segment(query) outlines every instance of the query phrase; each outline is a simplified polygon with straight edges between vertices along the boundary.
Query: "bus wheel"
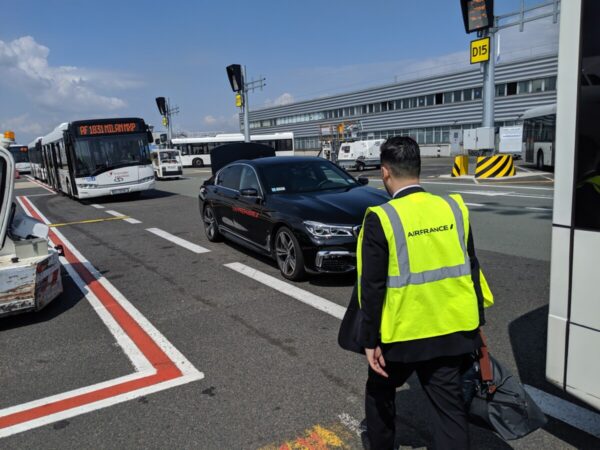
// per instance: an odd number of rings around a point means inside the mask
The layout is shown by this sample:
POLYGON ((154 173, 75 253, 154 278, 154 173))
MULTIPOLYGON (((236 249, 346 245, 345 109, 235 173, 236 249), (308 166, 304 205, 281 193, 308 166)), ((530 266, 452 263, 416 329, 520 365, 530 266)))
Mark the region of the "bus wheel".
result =
POLYGON ((536 168, 540 170, 543 170, 544 168, 544 158, 542 150, 540 150, 542 149, 538 150, 536 162, 536 168))
POLYGON ((365 169, 365 165, 363 163, 359 162, 356 165, 356 170, 360 172, 364 171, 365 169))
POLYGON ((195 158, 192 163, 193 166, 199 168, 200 168, 204 167, 204 163, 202 159, 200 158, 195 158))

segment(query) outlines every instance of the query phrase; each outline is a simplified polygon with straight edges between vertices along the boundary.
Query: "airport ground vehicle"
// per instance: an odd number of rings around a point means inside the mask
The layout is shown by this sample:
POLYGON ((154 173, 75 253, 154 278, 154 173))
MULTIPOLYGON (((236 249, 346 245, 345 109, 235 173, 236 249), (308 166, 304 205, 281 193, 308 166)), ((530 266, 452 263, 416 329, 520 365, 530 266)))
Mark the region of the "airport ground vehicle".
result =
POLYGON ((598 258, 600 254, 600 125, 600 33, 597 20, 600 15, 600 3, 595 0, 573 0, 561 3, 557 100, 556 154, 550 292, 547 341, 546 374, 549 381, 595 407, 600 409, 600 359, 597 352, 600 347, 600 296, 598 286, 598 258))
POLYGON ((28 155, 28 147, 21 145, 9 145, 8 150, 11 154, 15 163, 15 168, 20 174, 29 173, 31 169, 30 163, 28 155))
POLYGON ((533 108, 527 111, 522 115, 523 125, 523 152, 527 163, 535 164, 538 169, 542 170, 546 167, 553 167, 555 158, 554 149, 555 151, 556 109, 556 104, 533 108))
MULTIPOLYGON (((214 136, 210 136, 195 138, 177 138, 172 140, 173 147, 177 149, 181 150, 183 166, 203 167, 207 165, 211 165, 211 158, 210 154, 213 149, 228 143, 243 142, 245 137, 241 134, 218 134, 214 136)), ((294 156, 294 136, 292 132, 285 132, 272 134, 256 135, 251 135, 251 142, 255 142, 267 145, 273 148, 276 152, 277 156, 294 156)))
POLYGON ((24 214, 17 211, 12 199, 14 179, 14 161, 7 150, 0 146, 0 317, 21 312, 40 310, 56 298, 62 293, 62 283, 58 253, 55 249, 48 249, 48 227, 24 214))
POLYGON ((77 121, 62 124, 49 134, 35 140, 29 147, 29 151, 33 175, 48 184, 56 190, 75 198, 83 199, 102 196, 137 193, 150 189, 154 186, 154 175, 150 161, 149 142, 150 133, 143 119, 135 118, 115 118, 77 121))
POLYGON ((380 167, 380 146, 384 141, 382 138, 377 140, 367 140, 341 143, 337 158, 337 164, 341 167, 347 169, 355 169, 358 171, 362 171, 369 167, 380 167))
MULTIPOLYGON (((355 269, 355 254, 357 238, 367 207, 384 203, 390 199, 383 191, 365 186, 368 182, 367 178, 356 179, 330 161, 316 157, 278 157, 271 156, 254 159, 238 159, 217 169, 214 179, 202 186, 199 197, 201 213, 207 238, 212 241, 217 241, 224 237, 275 259, 284 278, 295 280, 303 278, 306 271, 323 272, 348 272, 355 269)), ((237 152, 243 158, 244 146, 254 144, 239 144, 237 149, 221 148, 231 153, 237 152)))
POLYGON ((183 173, 183 169, 180 151, 173 149, 155 149, 151 151, 151 157, 152 165, 156 179, 161 179, 180 178, 183 173))

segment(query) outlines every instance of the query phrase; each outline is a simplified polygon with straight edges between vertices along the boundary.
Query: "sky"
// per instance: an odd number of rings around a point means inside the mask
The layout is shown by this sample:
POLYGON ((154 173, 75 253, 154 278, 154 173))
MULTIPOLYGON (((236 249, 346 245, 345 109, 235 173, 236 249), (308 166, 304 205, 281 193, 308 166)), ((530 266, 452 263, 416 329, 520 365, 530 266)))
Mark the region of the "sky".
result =
MULTIPOLYGON (((217 0, 159 1, 128 0, 93 2, 89 0, 7 0, 3 3, 0 30, 0 130, 14 130, 19 143, 26 143, 49 132, 61 122, 98 117, 142 117, 158 131, 163 131, 154 98, 163 95, 181 110, 173 119, 175 132, 239 131, 238 110, 224 68, 233 63, 246 65, 248 79, 266 77, 265 89, 249 94, 250 110, 316 98, 398 81, 469 68, 468 47, 474 36, 465 34, 459 0, 266 0, 221 2, 217 0)), ((513 27, 500 32, 500 62, 545 53, 557 52, 558 28, 549 18, 525 24, 525 32, 513 27)), ((520 0, 495 0, 495 15, 519 10, 520 0)), ((526 0, 528 7, 547 0, 526 0)))

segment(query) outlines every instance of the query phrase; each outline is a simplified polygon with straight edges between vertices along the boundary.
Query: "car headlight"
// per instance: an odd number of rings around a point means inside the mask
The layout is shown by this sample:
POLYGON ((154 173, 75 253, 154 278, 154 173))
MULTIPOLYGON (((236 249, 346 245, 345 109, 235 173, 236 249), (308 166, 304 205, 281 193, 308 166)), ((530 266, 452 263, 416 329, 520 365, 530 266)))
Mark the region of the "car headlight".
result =
POLYGON ((304 221, 303 223, 309 233, 313 236, 319 238, 328 238, 342 236, 353 236, 352 226, 331 225, 312 221, 304 221))

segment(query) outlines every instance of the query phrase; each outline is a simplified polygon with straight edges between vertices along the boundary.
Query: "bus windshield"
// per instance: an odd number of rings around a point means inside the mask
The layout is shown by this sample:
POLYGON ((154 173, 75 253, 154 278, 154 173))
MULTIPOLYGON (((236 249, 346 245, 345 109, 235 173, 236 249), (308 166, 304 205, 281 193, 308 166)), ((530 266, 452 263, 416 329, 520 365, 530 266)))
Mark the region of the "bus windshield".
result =
POLYGON ((15 163, 25 163, 29 162, 28 154, 27 151, 25 151, 21 150, 28 147, 17 146, 19 147, 10 147, 9 150, 14 159, 15 163))
POLYGON ((108 170, 126 166, 150 164, 149 157, 149 150, 147 140, 145 134, 134 134, 130 135, 106 136, 98 138, 80 138, 75 141, 75 164, 77 177, 94 176, 108 170))

